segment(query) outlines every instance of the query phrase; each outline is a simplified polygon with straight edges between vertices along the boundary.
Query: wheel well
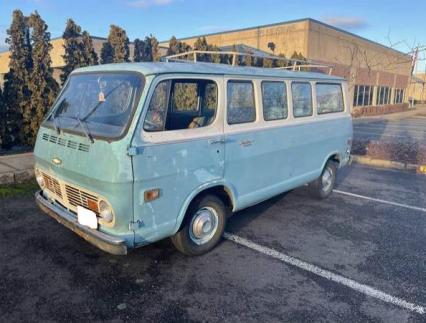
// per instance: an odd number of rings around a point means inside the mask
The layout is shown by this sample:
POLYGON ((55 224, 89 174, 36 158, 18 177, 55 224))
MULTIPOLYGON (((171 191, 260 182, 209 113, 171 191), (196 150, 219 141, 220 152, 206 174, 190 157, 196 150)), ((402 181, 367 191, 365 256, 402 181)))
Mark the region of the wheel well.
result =
POLYGON ((339 154, 335 154, 329 157, 331 158, 327 159, 335 162, 339 165, 337 166, 340 166, 340 158, 339 154))
MULTIPOLYGON (((191 201, 188 206, 186 211, 190 208, 191 204, 198 199, 206 195, 214 195, 221 199, 225 206, 228 214, 232 214, 231 213, 233 209, 233 204, 231 196, 231 194, 228 189, 224 186, 215 186, 204 190, 198 193, 191 201)), ((187 213, 186 213, 182 221, 180 228, 182 228, 182 227, 185 222, 185 218, 187 217, 187 213)))
POLYGON ((203 196, 208 195, 214 195, 221 199, 225 206, 231 212, 233 208, 233 204, 231 196, 229 190, 224 186, 216 186, 207 189, 200 192, 195 196, 191 202, 191 203, 195 200, 203 196))

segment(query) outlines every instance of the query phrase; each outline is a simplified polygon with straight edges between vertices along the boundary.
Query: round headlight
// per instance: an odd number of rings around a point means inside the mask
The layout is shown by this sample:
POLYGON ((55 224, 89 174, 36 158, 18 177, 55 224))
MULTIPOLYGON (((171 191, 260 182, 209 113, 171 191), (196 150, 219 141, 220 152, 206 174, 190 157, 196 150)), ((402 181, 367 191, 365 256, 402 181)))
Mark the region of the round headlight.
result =
POLYGON ((104 221, 108 223, 112 222, 113 218, 113 212, 111 207, 106 201, 102 200, 99 203, 99 215, 102 219, 104 221))
POLYGON ((41 173, 37 168, 35 171, 35 174, 36 180, 39 186, 40 186, 43 190, 45 186, 45 182, 43 177, 41 173))

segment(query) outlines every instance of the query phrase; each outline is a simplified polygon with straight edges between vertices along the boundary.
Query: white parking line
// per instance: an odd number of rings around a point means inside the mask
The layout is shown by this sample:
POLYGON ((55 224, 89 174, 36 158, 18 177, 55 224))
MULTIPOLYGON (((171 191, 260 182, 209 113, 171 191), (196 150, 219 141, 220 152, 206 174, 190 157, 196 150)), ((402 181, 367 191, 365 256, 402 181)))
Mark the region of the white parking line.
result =
POLYGON ((390 201, 380 199, 366 196, 348 192, 343 191, 334 189, 333 192, 344 195, 359 198, 377 202, 390 205, 401 207, 413 210, 424 212, 426 212, 426 208, 419 207, 390 201))
POLYGON ((400 298, 391 295, 364 284, 359 283, 353 280, 323 269, 319 267, 282 253, 270 248, 261 245, 230 233, 225 233, 224 237, 228 240, 271 257, 279 260, 287 264, 292 265, 301 269, 350 288, 366 295, 409 310, 421 314, 426 314, 426 308, 416 304, 408 302, 400 298))

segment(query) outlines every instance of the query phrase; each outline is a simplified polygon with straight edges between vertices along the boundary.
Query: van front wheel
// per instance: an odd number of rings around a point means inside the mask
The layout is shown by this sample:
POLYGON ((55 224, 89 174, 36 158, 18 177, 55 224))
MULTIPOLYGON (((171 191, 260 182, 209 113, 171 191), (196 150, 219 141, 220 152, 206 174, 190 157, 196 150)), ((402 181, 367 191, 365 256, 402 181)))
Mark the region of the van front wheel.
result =
POLYGON ((192 203, 185 218, 183 227, 173 236, 170 238, 176 249, 185 254, 191 256, 201 255, 208 252, 216 246, 220 240, 224 231, 226 220, 226 209, 224 204, 220 199, 213 195, 205 195, 192 203))
POLYGON ((320 177, 314 181, 309 184, 309 190, 312 197, 319 199, 324 199, 328 197, 332 193, 334 186, 336 177, 337 167, 336 162, 329 160, 326 164, 320 177))

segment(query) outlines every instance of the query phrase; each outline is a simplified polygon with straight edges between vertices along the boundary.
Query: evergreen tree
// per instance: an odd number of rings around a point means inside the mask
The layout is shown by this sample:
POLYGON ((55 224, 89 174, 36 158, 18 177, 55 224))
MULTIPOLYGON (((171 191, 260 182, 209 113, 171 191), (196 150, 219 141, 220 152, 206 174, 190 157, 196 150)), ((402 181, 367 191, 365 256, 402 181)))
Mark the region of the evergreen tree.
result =
POLYGON ((263 61, 263 67, 268 68, 272 68, 274 65, 274 61, 270 58, 264 58, 263 61))
POLYGON ((253 64, 253 60, 252 56, 246 55, 248 56, 244 56, 242 60, 242 65, 245 66, 252 66, 253 64))
POLYGON ((115 25, 111 25, 109 34, 107 42, 103 44, 101 54, 102 64, 111 63, 116 63, 129 62, 130 51, 129 48, 129 40, 126 34, 125 30, 115 25))
POLYGON ((114 52, 111 44, 107 41, 103 43, 101 51, 101 64, 109 64, 114 62, 114 52))
POLYGON ((67 20, 66 28, 63 34, 64 44, 64 53, 63 57, 65 64, 62 70, 62 74, 60 75, 61 83, 64 84, 67 79, 69 75, 73 70, 77 68, 85 65, 85 61, 82 43, 81 40, 81 27, 75 23, 71 18, 67 20))
MULTIPOLYGON (((233 65, 234 60, 234 55, 220 55, 220 63, 233 65)), ((236 55, 236 65, 238 66, 242 64, 242 59, 243 57, 239 55, 236 55)), ((239 52, 239 50, 235 44, 234 44, 231 49, 232 52, 239 52)), ((217 47, 216 47, 219 52, 221 50, 217 47)))
POLYGON ((137 39, 134 40, 134 46, 133 61, 136 62, 140 62, 144 61, 145 46, 145 42, 144 41, 137 38, 137 39))
POLYGON ((6 42, 9 46, 10 54, 9 71, 5 76, 4 91, 3 95, 6 108, 3 108, 4 120, 2 144, 4 148, 9 148, 19 143, 22 136, 19 131, 22 125, 22 114, 31 103, 31 93, 28 86, 30 79, 30 75, 32 68, 31 46, 27 19, 20 10, 14 10, 13 15, 12 22, 10 27, 7 31, 8 36, 6 42))
POLYGON ((170 40, 169 43, 169 47, 167 51, 167 55, 174 55, 187 52, 192 50, 191 46, 187 44, 184 42, 178 41, 174 35, 170 40))
POLYGON ((160 60, 159 43, 157 39, 154 36, 150 35, 150 42, 152 61, 154 61, 155 62, 160 60))
MULTIPOLYGON (((194 50, 201 51, 205 51, 209 50, 209 46, 207 42, 205 37, 199 37, 194 44, 194 50)), ((205 54, 197 54, 197 61, 206 62, 208 62, 210 58, 209 55, 205 54)))
POLYGON ((29 25, 31 29, 32 55, 33 66, 28 85, 31 92, 31 104, 25 107, 23 111, 23 125, 22 130, 24 134, 24 143, 28 145, 33 145, 40 125, 44 118, 46 113, 54 101, 59 87, 53 77, 52 73, 50 53, 52 46, 50 43, 50 34, 47 30, 48 26, 36 11, 29 17, 29 25))
POLYGON ((151 38, 147 36, 144 40, 144 51, 142 57, 142 61, 147 62, 151 62, 153 61, 152 50, 151 42, 151 38))
POLYGON ((169 46, 167 52, 167 56, 178 54, 179 54, 179 43, 175 36, 172 36, 172 37, 169 42, 169 46))
MULTIPOLYGON (((290 59, 297 60, 296 65, 296 66, 303 65, 306 60, 306 59, 301 52, 297 53, 298 52, 294 51, 290 59)), ((303 66, 301 69, 302 70, 304 70, 303 66)))
POLYGON ((154 36, 151 35, 146 37, 144 41, 145 45, 145 49, 144 54, 143 61, 146 61, 150 62, 155 61, 159 61, 160 57, 159 46, 159 44, 157 40, 154 36))
POLYGON ((81 67, 94 65, 98 65, 98 57, 94 49, 93 43, 92 39, 87 31, 81 32, 81 27, 75 23, 72 19, 68 19, 67 22, 66 28, 63 34, 65 54, 62 56, 65 62, 65 65, 60 78, 63 85, 70 73, 75 69, 81 67))
MULTIPOLYGON (((198 54, 197 56, 197 60, 199 61, 206 62, 223 63, 228 64, 232 63, 232 57, 226 55, 212 54, 198 54)), ((206 39, 207 38, 203 37, 202 38, 198 38, 196 42, 194 44, 194 50, 205 51, 215 51, 220 52, 220 48, 218 46, 214 45, 208 44, 206 39)))
POLYGON ((278 56, 283 59, 277 60, 276 62, 276 66, 279 67, 285 67, 289 65, 289 62, 285 60, 283 60, 287 58, 286 57, 284 54, 279 54, 278 56))
POLYGON ((306 59, 301 52, 297 53, 298 52, 294 51, 291 57, 291 59, 293 59, 301 61, 306 61, 306 59))
MULTIPOLYGON (((225 55, 215 54, 211 54, 209 55, 208 56, 208 61, 215 63, 226 63, 230 58, 225 57, 225 55)), ((214 45, 209 45, 208 48, 209 51, 213 51, 220 52, 220 48, 218 46, 214 45)), ((237 58, 238 60, 238 57, 237 58)))
POLYGON ((253 62, 252 66, 259 67, 263 67, 263 63, 264 59, 261 57, 256 56, 256 57, 253 58, 253 62))
POLYGON ((93 41, 90 35, 87 31, 83 31, 81 40, 82 42, 81 44, 83 49, 84 65, 85 66, 99 65, 98 64, 98 56, 94 49, 93 42, 93 41))

